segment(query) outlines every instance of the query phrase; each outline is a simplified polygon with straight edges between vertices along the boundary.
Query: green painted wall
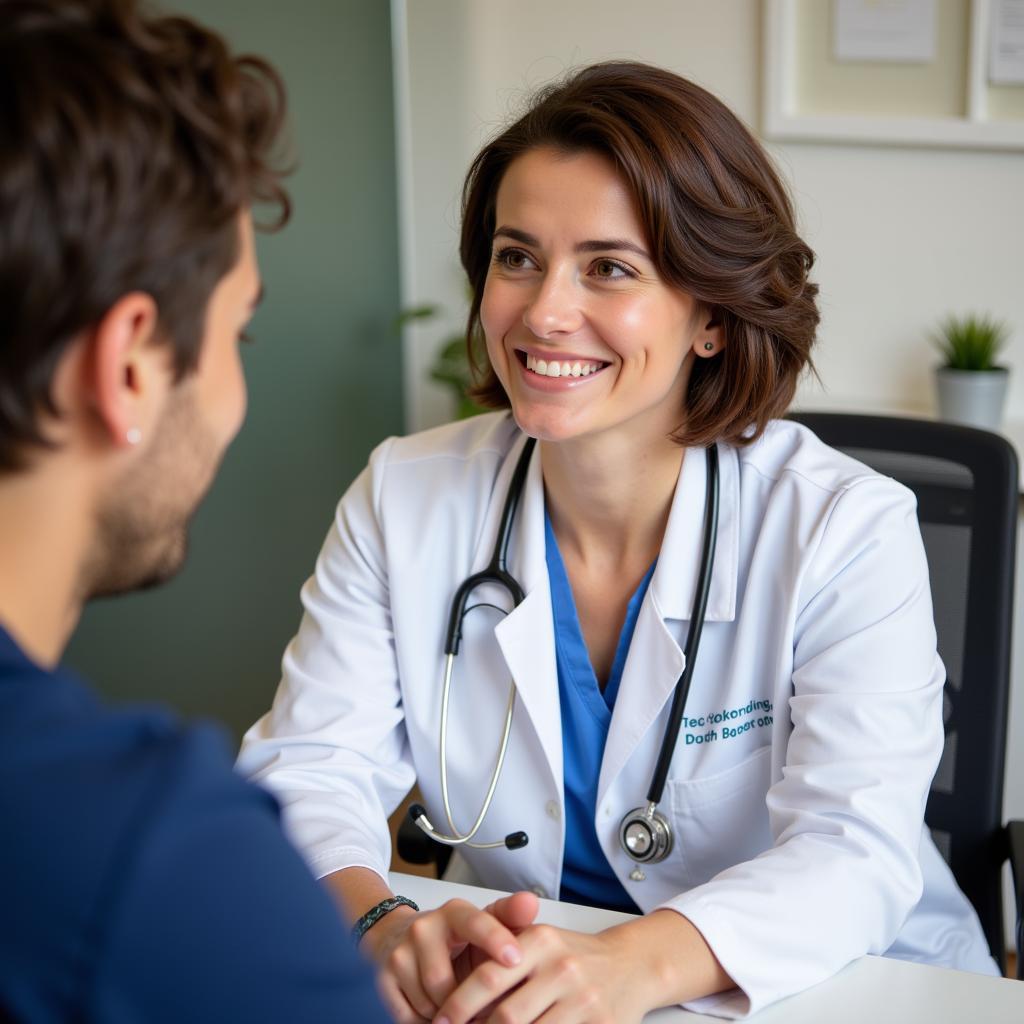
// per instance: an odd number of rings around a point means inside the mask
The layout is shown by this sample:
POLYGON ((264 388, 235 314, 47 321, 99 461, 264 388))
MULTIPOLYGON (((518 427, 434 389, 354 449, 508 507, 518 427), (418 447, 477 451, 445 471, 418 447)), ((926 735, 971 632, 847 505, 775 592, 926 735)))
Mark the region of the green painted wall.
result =
POLYGON ((377 442, 402 428, 400 340, 392 325, 399 309, 398 254, 389 8, 384 0, 165 0, 164 7, 197 17, 226 34, 234 46, 269 57, 286 80, 300 168, 289 182, 295 206, 292 222, 281 234, 259 237, 258 249, 267 295, 251 329, 257 343, 244 350, 250 397, 248 418, 194 524, 189 562, 182 574, 160 591, 100 602, 88 607, 66 660, 113 699, 161 699, 189 715, 214 716, 237 736, 268 707, 278 680, 280 656, 300 617, 298 590, 311 569, 338 499, 377 442))

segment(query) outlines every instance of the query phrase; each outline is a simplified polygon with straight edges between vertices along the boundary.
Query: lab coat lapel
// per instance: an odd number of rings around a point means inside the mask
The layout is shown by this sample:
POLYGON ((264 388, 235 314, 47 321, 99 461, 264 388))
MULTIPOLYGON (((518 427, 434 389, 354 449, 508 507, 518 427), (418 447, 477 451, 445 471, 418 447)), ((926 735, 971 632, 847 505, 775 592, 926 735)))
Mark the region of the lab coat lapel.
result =
MULTIPOLYGON (((707 475, 706 457, 703 449, 688 449, 684 458, 650 591, 664 618, 689 621, 696 591, 702 541, 707 475)), ((740 499, 738 455, 735 448, 719 444, 719 513, 714 565, 705 622, 730 621, 735 618, 739 540, 738 517, 740 499)))
MULTIPOLYGON (((706 484, 706 459, 702 449, 686 450, 655 572, 640 611, 623 673, 608 736, 598 787, 598 805, 625 765, 643 743, 647 752, 636 765, 649 781, 662 742, 664 722, 651 729, 672 695, 685 663, 682 647, 696 591, 702 541, 706 484)), ((735 448, 719 445, 719 514, 715 556, 705 622, 730 621, 735 617, 738 559, 739 466, 735 448)), ((636 802, 646 795, 646 780, 636 802)))
MULTIPOLYGON (((526 596, 495 628, 495 636, 517 690, 518 699, 517 715, 525 711, 538 735, 557 789, 561 791, 563 767, 559 697, 550 591, 545 555, 544 494, 540 455, 535 449, 510 542, 509 567, 522 586, 526 596)), ((509 459, 514 463, 521 448, 517 445, 509 459)), ((502 505, 507 488, 499 492, 502 505)))
MULTIPOLYGON (((598 784, 597 805, 601 806, 608 789, 642 743, 646 744, 650 757, 645 756, 636 768, 650 778, 657 751, 660 747, 661 734, 646 735, 668 699, 685 663, 682 651, 669 630, 649 590, 641 607, 619 689, 609 731, 598 784)), ((636 804, 640 803, 646 792, 645 782, 642 791, 636 793, 636 804)))

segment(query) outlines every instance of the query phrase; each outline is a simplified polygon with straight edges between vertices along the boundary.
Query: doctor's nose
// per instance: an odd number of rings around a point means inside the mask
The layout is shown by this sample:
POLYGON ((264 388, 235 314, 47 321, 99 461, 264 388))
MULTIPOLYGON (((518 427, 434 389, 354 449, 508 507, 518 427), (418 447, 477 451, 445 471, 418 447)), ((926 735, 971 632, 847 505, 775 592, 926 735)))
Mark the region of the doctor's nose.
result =
POLYGON ((538 339, 554 335, 574 333, 582 324, 583 316, 579 304, 577 290, 573 283, 553 274, 541 281, 523 313, 523 323, 538 339))

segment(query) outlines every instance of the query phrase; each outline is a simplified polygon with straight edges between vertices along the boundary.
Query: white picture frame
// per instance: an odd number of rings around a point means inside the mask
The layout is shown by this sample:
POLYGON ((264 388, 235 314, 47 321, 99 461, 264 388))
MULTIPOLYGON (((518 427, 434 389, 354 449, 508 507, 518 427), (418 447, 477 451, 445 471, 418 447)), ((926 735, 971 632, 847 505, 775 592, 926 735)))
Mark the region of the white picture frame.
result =
POLYGON ((990 0, 969 0, 969 37, 968 41, 965 116, 880 116, 876 114, 811 114, 801 110, 795 79, 797 60, 797 0, 764 0, 762 132, 767 139, 783 141, 807 141, 886 145, 967 148, 1016 151, 1024 150, 1024 118, 997 120, 988 118, 987 102, 990 25, 990 0))

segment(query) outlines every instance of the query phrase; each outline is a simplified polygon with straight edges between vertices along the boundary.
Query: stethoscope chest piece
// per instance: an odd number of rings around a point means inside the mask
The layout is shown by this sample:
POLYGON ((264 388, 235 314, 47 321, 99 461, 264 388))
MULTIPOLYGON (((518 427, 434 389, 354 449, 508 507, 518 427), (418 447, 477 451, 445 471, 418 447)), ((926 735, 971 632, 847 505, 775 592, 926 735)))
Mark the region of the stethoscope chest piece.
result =
POLYGON ((656 810, 652 803, 644 807, 639 807, 632 810, 625 815, 620 824, 619 834, 621 846, 633 860, 639 863, 657 863, 665 859, 671 851, 673 843, 672 831, 666 818, 656 810))

